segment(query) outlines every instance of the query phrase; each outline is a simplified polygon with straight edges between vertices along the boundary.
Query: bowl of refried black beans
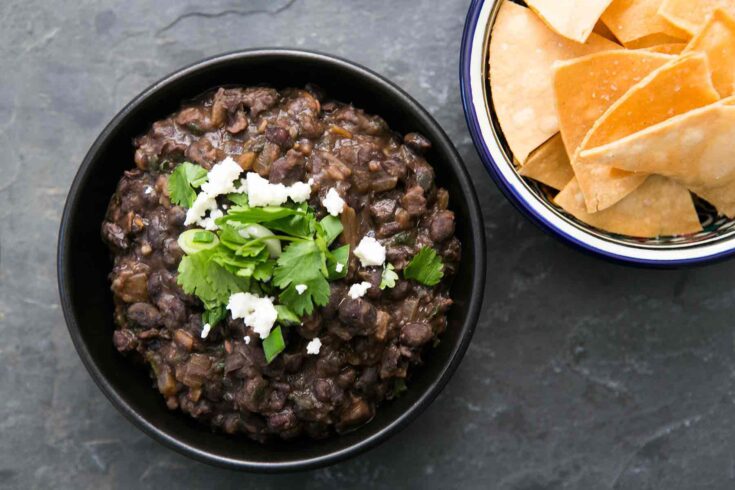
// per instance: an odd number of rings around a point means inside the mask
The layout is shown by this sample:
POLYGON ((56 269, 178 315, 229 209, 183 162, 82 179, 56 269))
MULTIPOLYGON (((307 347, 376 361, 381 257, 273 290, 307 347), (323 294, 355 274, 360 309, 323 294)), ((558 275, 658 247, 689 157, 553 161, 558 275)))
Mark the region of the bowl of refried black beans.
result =
POLYGON ((182 69, 151 86, 120 111, 92 145, 72 185, 62 219, 58 255, 59 287, 65 316, 76 350, 97 384, 116 407, 140 429, 171 448, 205 462, 244 470, 275 471, 311 468, 344 459, 377 444, 404 427, 437 396, 459 364, 477 323, 483 294, 485 250, 482 219, 470 178, 449 139, 430 115, 402 90, 369 70, 335 57, 302 51, 269 49, 224 54, 182 69))

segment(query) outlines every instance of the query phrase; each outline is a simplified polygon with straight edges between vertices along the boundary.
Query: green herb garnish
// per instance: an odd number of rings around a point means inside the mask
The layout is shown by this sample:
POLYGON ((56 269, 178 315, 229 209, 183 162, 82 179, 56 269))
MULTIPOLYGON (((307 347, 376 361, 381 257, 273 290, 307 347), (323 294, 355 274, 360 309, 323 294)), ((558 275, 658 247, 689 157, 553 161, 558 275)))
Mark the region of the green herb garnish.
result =
POLYGON ((276 310, 278 315, 278 321, 285 325, 297 325, 301 322, 300 318, 284 305, 275 305, 276 310))
POLYGON ((420 251, 416 254, 404 269, 404 277, 408 279, 412 279, 422 284, 429 286, 434 286, 438 284, 444 276, 443 269, 444 267, 441 259, 433 248, 426 247, 422 247, 420 251))
MULTIPOLYGON (((256 295, 278 297, 277 323, 283 326, 299 324, 303 316, 312 313, 317 306, 324 306, 329 302, 330 290, 328 281, 345 277, 348 271, 349 245, 329 250, 343 230, 341 219, 329 216, 317 221, 315 211, 305 203, 298 204, 288 203, 281 206, 251 207, 246 193, 233 193, 226 196, 230 206, 224 215, 215 219, 218 231, 188 230, 181 234, 178 241, 185 254, 179 266, 178 282, 186 293, 196 295, 205 305, 202 321, 214 326, 227 316, 226 306, 231 295, 240 292, 248 292, 256 295)), ((169 179, 169 192, 172 202, 189 208, 196 199, 195 189, 207 181, 207 171, 188 162, 176 168, 169 179)), ((282 332, 277 326, 262 343, 268 363, 285 348, 282 332)))
POLYGON ((226 317, 226 309, 225 305, 219 305, 213 308, 205 310, 202 316, 202 324, 209 324, 213 328, 221 321, 226 317))
POLYGON ((282 255, 278 258, 273 279, 274 284, 284 290, 279 296, 280 301, 287 306, 297 315, 312 314, 315 304, 321 306, 326 305, 329 299, 330 289, 327 280, 326 255, 319 247, 315 239, 311 239, 293 243, 285 249, 282 255), (296 285, 303 285, 308 287, 301 295, 296 289, 296 285))
POLYGON ((200 166, 187 162, 185 162, 176 167, 168 179, 168 188, 170 199, 174 204, 188 208, 190 208, 196 198, 196 193, 194 189, 199 187, 207 181, 207 171, 200 166))
POLYGON ((218 248, 200 251, 183 257, 179 266, 177 282, 187 294, 195 294, 204 304, 207 309, 212 309, 222 305, 226 305, 231 295, 240 292, 250 290, 250 282, 248 278, 239 276, 220 264, 215 259, 220 251, 219 246, 218 248))
POLYGON ((279 354, 285 349, 285 343, 280 326, 272 330, 266 339, 263 340, 263 348, 267 364, 269 363, 279 354))
POLYGON ((394 265, 388 263, 384 266, 379 287, 382 290, 389 288, 394 288, 399 277, 395 270, 394 265))

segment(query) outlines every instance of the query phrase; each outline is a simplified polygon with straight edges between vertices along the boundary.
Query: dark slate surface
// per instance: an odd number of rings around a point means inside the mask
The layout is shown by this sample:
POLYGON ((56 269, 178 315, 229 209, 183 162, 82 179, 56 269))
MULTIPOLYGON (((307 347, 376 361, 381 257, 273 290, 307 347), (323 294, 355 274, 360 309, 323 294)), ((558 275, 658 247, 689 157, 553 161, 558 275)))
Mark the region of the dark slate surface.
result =
POLYGON ((456 0, 300 0, 214 1, 140 0, 3 0, 0 10, 0 149, 0 488, 18 488, 362 488, 635 489, 735 488, 735 367, 733 321, 735 262, 690 271, 657 272, 624 268, 583 256, 546 236, 523 219, 491 184, 480 164, 466 130, 459 97, 457 73, 459 42, 468 2, 456 0), (385 74, 409 91, 433 113, 455 141, 480 189, 489 247, 488 286, 482 320, 465 360, 443 395, 407 430, 378 448, 352 461, 309 473, 278 476, 249 475, 216 469, 188 460, 154 443, 123 419, 96 388, 73 350, 58 303, 54 262, 58 221, 68 187, 86 150, 109 119, 140 90, 169 71, 209 55, 233 49, 268 45, 312 48, 345 56, 385 74))

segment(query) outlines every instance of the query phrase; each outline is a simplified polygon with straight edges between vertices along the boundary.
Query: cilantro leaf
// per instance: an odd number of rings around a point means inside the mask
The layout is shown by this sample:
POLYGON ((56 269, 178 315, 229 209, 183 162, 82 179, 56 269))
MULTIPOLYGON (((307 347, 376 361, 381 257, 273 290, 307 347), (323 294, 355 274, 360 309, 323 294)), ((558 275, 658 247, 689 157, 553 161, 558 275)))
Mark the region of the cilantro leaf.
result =
POLYGON ((412 279, 422 284, 429 286, 435 286, 440 282, 444 275, 443 270, 444 267, 441 259, 433 248, 426 247, 422 247, 420 251, 413 257, 404 270, 404 276, 408 279, 412 279))
POLYGON ((168 189, 170 198, 173 203, 188 208, 190 208, 196 198, 196 193, 194 189, 199 187, 207 181, 207 171, 203 168, 197 165, 187 162, 185 162, 176 167, 168 179, 168 189))
POLYGON ((298 325, 301 321, 299 317, 284 305, 275 305, 275 309, 277 310, 277 317, 278 321, 286 325, 298 325))
POLYGON ((321 275, 321 271, 324 259, 321 252, 313 239, 295 242, 285 248, 282 254, 277 260, 277 266, 274 273, 274 283, 279 287, 283 289, 287 288, 290 284, 303 284, 307 280, 313 278, 317 273, 321 275))
POLYGON ((343 230, 343 226, 340 219, 334 216, 328 215, 319 222, 321 230, 320 230, 327 244, 327 245, 331 245, 337 237, 341 234, 343 230))
POLYGON ((267 282, 271 280, 276 263, 274 260, 268 260, 257 265, 253 273, 253 278, 258 281, 267 282))
POLYGON ((381 278, 381 281, 379 287, 382 290, 389 288, 394 288, 399 277, 395 270, 394 266, 388 262, 384 267, 381 278))
POLYGON ((194 294, 200 298, 207 308, 213 308, 221 304, 226 304, 232 294, 243 291, 248 291, 250 283, 248 279, 239 277, 212 259, 216 253, 216 249, 210 249, 184 256, 179 264, 177 282, 187 294, 194 294))
POLYGON ((247 193, 231 193, 226 196, 229 200, 238 206, 245 207, 249 207, 249 199, 247 193))
POLYGON ((345 245, 334 250, 327 254, 327 258, 328 280, 334 280, 344 278, 348 272, 348 265, 350 245, 345 245), (340 267, 336 266, 341 263, 340 267), (340 271, 336 271, 339 267, 340 271))
POLYGON ((325 277, 326 265, 326 258, 314 240, 307 240, 299 242, 295 242, 287 247, 277 261, 277 265, 274 271, 273 281, 276 286, 284 290, 279 296, 280 301, 298 315, 311 314, 314 308, 314 304, 321 306, 325 305, 329 302, 330 287, 325 277), (307 285, 306 290, 300 295, 294 286, 301 285, 307 285))
POLYGON ((308 279, 303 279, 297 283, 293 283, 284 290, 279 296, 279 300, 297 315, 301 316, 306 315, 310 315, 314 309, 314 305, 324 306, 328 303, 330 295, 330 289, 328 281, 318 270, 314 276, 308 279), (296 285, 307 285, 307 289, 300 293, 296 290, 296 285))
POLYGON ((269 363, 285 349, 285 342, 282 333, 281 327, 277 327, 270 332, 270 334, 263 341, 263 348, 267 364, 269 363))
POLYGON ((202 316, 202 320, 203 324, 208 324, 212 327, 214 327, 221 321, 225 319, 227 313, 226 306, 222 304, 215 307, 205 310, 202 316))

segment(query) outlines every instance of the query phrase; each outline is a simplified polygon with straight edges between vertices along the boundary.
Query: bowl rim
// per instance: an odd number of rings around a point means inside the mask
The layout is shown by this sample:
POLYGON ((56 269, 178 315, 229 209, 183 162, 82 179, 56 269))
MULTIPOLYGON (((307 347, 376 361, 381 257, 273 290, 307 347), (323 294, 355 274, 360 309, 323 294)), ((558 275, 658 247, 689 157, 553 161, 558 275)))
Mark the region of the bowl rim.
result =
POLYGON ((494 118, 485 108, 485 99, 483 67, 486 62, 486 41, 489 37, 489 23, 496 5, 506 0, 472 0, 466 17, 461 44, 459 70, 461 95, 466 121, 474 144, 486 169, 498 187, 518 210, 543 230, 580 251, 615 262, 631 265, 660 268, 670 268, 705 264, 723 260, 735 254, 735 240, 730 236, 708 243, 676 248, 646 247, 610 241, 595 235, 585 227, 575 225, 559 216, 532 191, 524 183, 523 179, 508 162, 492 128, 494 118))
POLYGON ((125 105, 104 128, 88 150, 71 184, 61 218, 57 246, 57 281, 63 314, 76 351, 95 383, 119 412, 147 435, 167 447, 201 462, 230 469, 270 473, 312 469, 337 463, 374 447, 407 426, 438 396, 456 370, 465 354, 477 325, 484 297, 486 261, 485 252, 485 235, 479 203, 467 169, 447 134, 435 119, 413 98, 397 85, 368 68, 343 58, 316 51, 287 48, 255 48, 227 52, 202 59, 170 73, 146 88, 125 105), (285 60, 316 61, 338 67, 368 80, 383 93, 388 92, 402 100, 414 117, 433 129, 440 139, 436 144, 442 154, 447 171, 455 175, 469 210, 466 220, 474 246, 474 256, 468 256, 463 260, 472 260, 472 283, 466 309, 467 314, 461 325, 458 341, 438 375, 411 406, 380 430, 348 446, 320 455, 296 458, 281 462, 266 462, 216 455, 183 442, 176 436, 154 426, 123 399, 95 363, 82 337, 80 326, 75 316, 70 293, 71 272, 66 265, 73 245, 67 229, 74 213, 78 212, 77 204, 80 192, 90 177, 92 166, 104 144, 128 114, 146 102, 150 96, 191 75, 221 64, 256 58, 279 56, 285 60))

